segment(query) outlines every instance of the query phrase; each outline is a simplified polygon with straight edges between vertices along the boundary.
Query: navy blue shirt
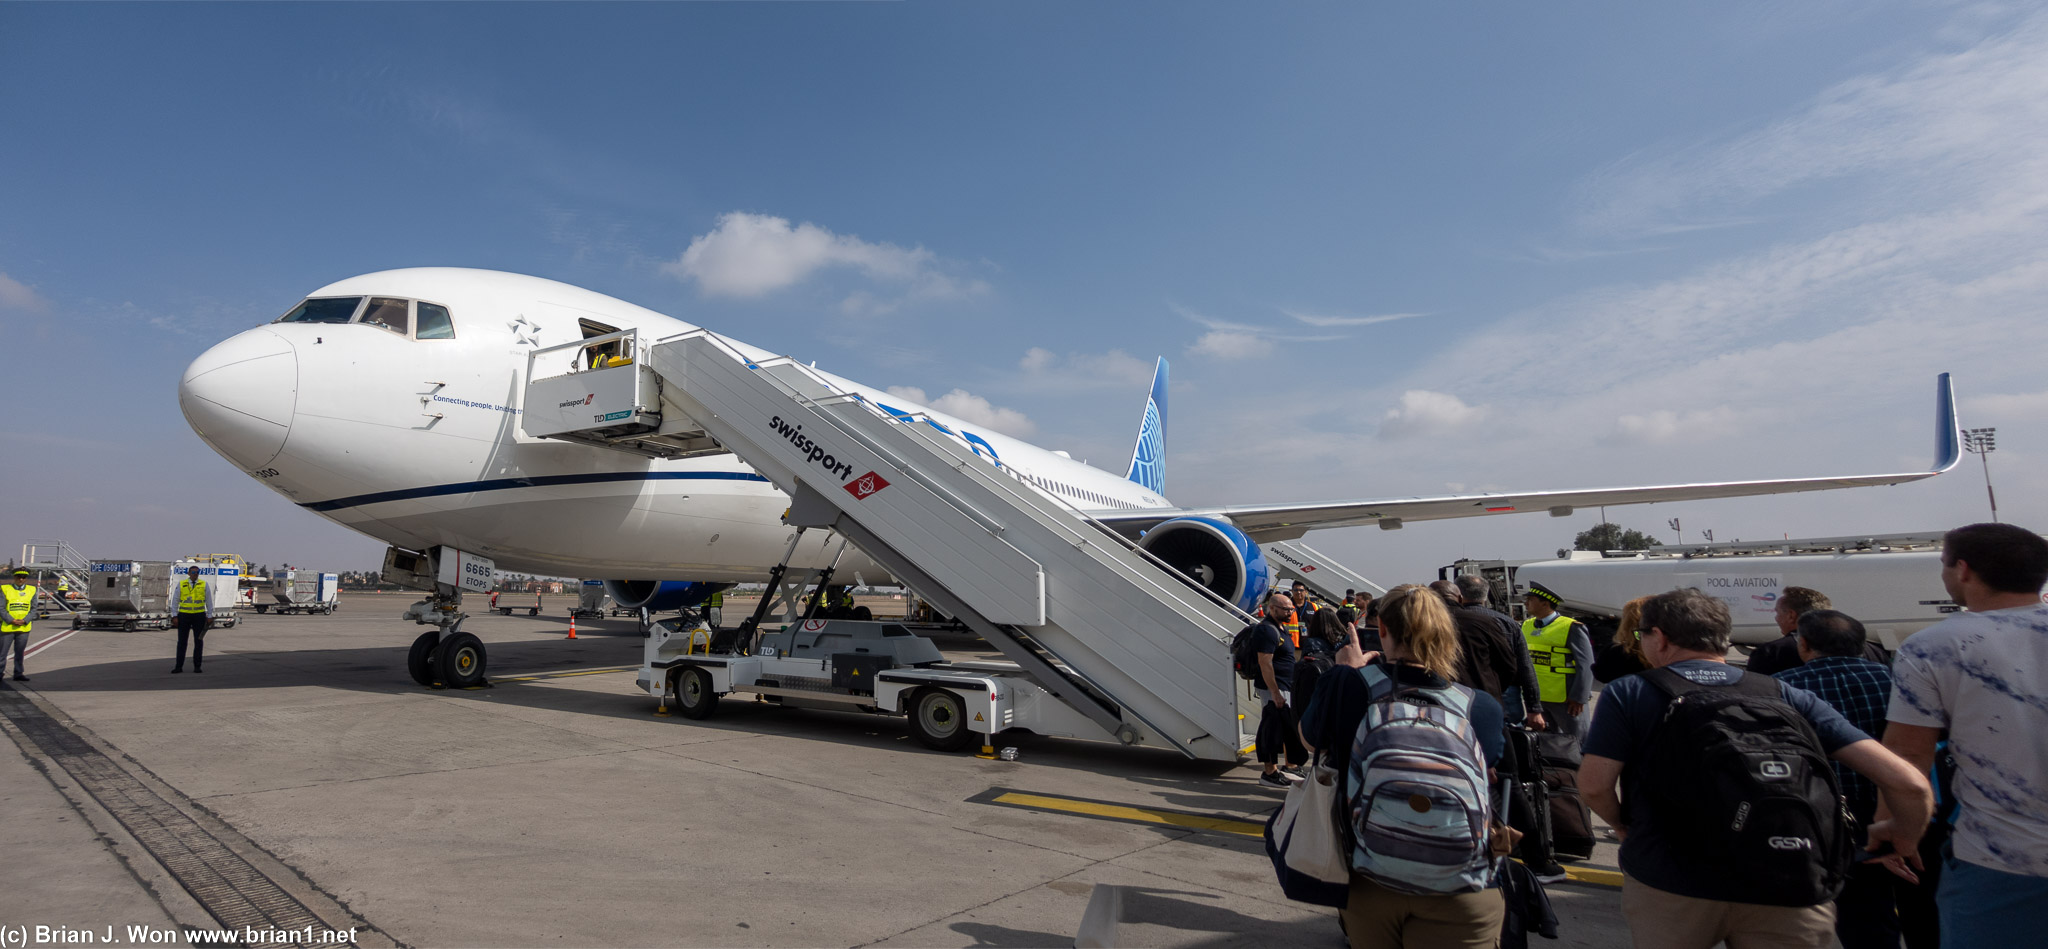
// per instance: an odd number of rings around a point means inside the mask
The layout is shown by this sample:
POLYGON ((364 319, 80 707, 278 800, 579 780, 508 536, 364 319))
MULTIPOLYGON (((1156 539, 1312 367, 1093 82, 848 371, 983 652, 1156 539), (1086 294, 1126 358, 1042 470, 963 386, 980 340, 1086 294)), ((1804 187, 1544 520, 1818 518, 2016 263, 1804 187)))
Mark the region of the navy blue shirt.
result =
MULTIPOLYGON (((1599 698, 1582 752, 1622 762, 1621 786, 1622 806, 1629 833, 1620 850, 1620 864, 1625 873, 1656 889, 1699 898, 1713 898, 1708 891, 1689 883, 1693 871, 1683 866, 1665 842, 1650 808, 1647 794, 1639 791, 1642 773, 1635 765, 1647 759, 1654 730, 1669 700, 1666 695, 1642 675, 1630 675, 1610 682, 1599 698)), ((1810 692, 1780 683, 1782 698, 1811 723, 1826 754, 1832 755, 1842 748, 1870 737, 1810 692)), ((1700 685, 1733 684, 1745 674, 1740 668, 1710 660, 1684 660, 1667 667, 1700 685)))

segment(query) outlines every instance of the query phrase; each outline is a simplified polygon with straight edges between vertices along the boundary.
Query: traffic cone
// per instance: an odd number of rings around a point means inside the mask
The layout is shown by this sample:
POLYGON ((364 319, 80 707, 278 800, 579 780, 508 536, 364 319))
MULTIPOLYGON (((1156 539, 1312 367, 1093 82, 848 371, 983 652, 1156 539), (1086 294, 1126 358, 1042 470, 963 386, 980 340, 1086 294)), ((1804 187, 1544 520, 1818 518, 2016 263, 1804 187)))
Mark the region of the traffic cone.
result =
POLYGON ((566 638, 570 640, 577 639, 576 628, 576 617, 572 612, 568 632, 566 638))

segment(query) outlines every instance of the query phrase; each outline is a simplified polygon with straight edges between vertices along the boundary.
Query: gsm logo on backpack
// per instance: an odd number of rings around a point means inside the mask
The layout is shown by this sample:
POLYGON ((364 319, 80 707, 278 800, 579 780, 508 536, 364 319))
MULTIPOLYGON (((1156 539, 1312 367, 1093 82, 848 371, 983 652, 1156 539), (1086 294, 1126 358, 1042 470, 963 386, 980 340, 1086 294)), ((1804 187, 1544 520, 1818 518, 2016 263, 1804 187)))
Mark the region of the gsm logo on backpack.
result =
POLYGON ((1779 836, 1772 836, 1766 841, 1771 848, 1782 851, 1809 850, 1813 849, 1813 842, 1806 838, 1779 836))
POLYGON ((1760 763, 1759 770, 1760 776, 1767 780, 1783 780, 1792 777, 1792 769, 1789 763, 1781 761, 1765 761, 1760 763))

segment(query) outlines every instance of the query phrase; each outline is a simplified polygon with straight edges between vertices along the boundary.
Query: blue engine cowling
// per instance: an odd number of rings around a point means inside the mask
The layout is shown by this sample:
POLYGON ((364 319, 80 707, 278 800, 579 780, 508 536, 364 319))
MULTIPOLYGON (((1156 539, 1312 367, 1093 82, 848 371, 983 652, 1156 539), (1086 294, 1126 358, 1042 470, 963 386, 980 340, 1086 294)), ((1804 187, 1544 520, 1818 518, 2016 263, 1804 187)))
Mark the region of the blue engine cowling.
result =
POLYGON ((604 582, 606 592, 619 607, 629 609, 647 609, 654 612, 672 611, 698 606, 715 593, 730 588, 733 584, 678 581, 608 580, 604 582))
POLYGON ((1142 547, 1195 582, 1250 613, 1258 608, 1270 585, 1269 574, 1265 556, 1259 545, 1228 521, 1213 518, 1191 517, 1166 521, 1148 530, 1139 541, 1142 547))

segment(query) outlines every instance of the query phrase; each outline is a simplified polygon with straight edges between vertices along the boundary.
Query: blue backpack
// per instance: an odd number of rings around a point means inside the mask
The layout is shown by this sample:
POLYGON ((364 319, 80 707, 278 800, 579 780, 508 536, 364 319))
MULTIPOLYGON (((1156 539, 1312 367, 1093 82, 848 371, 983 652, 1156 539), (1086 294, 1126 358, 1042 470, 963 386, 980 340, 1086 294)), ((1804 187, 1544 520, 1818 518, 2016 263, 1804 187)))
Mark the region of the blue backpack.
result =
POLYGON ((1493 862, 1488 844, 1491 806, 1483 754, 1469 717, 1474 691, 1460 684, 1438 689, 1399 685, 1384 669, 1374 666, 1361 670, 1373 698, 1353 740, 1347 787, 1353 842, 1352 869, 1390 889, 1411 894, 1448 894, 1483 890, 1491 879, 1493 862))

